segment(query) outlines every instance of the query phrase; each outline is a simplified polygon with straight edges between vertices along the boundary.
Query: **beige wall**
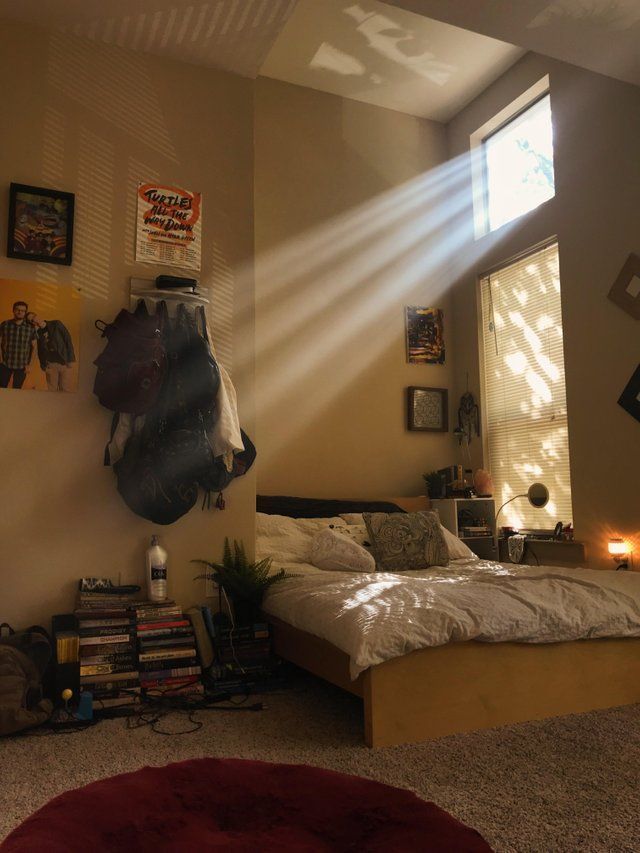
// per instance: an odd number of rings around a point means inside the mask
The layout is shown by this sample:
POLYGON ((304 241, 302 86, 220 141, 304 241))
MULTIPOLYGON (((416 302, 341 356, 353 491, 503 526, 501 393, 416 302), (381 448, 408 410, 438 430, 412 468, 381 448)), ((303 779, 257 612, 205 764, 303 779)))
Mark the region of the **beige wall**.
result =
POLYGON ((456 225, 445 202, 449 189, 446 178, 444 127, 435 123, 277 81, 257 80, 255 124, 256 306, 256 399, 259 448, 258 492, 327 497, 372 497, 394 494, 420 494, 423 490, 422 472, 451 463, 455 452, 450 435, 409 432, 406 428, 405 388, 410 385, 450 388, 456 349, 452 331, 448 263, 444 247, 456 225), (406 364, 403 308, 408 304, 443 308, 447 354, 445 366, 406 364))
MULTIPOLYGON (((609 301, 605 296, 630 252, 640 252, 640 164, 637 141, 640 130, 640 89, 540 56, 528 54, 448 125, 449 154, 464 166, 467 201, 465 219, 469 227, 459 257, 457 286, 455 291, 456 387, 460 392, 468 369, 474 392, 479 393, 476 282, 478 273, 554 234, 559 240, 573 504, 577 537, 586 542, 591 566, 611 568, 612 563, 605 550, 609 535, 625 536, 636 541, 636 565, 640 567, 640 546, 638 485, 640 481, 640 425, 615 402, 639 362, 639 324, 609 301), (555 198, 523 218, 476 242, 472 236, 471 191, 468 163, 469 135, 538 80, 549 73, 554 127, 555 198)), ((482 460, 479 440, 472 445, 476 465, 482 460)))
MULTIPOLYGON (((230 367, 233 360, 243 423, 253 433, 253 321, 252 82, 239 77, 120 50, 31 27, 4 22, 0 31, 0 75, 4 83, 1 182, 7 194, 10 180, 76 192, 75 253, 71 268, 0 258, 0 277, 73 285, 82 295, 80 389, 72 395, 0 390, 1 501, 0 522, 0 618, 18 626, 48 619, 52 613, 68 611, 73 605, 78 577, 101 575, 132 582, 141 580, 147 542, 156 527, 134 515, 118 496, 112 471, 101 466, 111 416, 92 396, 93 360, 104 344, 93 325, 96 318, 110 319, 127 301, 129 275, 153 277, 166 269, 133 262, 135 183, 140 179, 172 181, 204 193, 202 284, 213 288, 213 317, 220 357, 230 367)), ((170 593, 185 606, 202 597, 205 585, 191 582, 196 570, 188 561, 196 557, 220 557, 224 535, 241 538, 253 548, 255 475, 251 472, 228 490, 226 512, 201 512, 199 505, 174 525, 159 530, 170 557, 170 593)), ((6 202, 0 205, 0 234, 6 234, 6 202)))

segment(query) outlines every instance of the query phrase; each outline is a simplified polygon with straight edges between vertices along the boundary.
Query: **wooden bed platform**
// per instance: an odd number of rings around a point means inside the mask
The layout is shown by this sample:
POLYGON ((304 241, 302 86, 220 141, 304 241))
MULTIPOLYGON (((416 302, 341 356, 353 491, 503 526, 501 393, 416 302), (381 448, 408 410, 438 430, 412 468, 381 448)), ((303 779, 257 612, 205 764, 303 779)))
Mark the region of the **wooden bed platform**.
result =
POLYGON ((418 742, 450 734, 640 702, 640 639, 598 639, 550 644, 486 643, 475 642, 457 643, 417 651, 370 668, 354 681, 350 681, 348 656, 331 644, 266 614, 272 626, 274 652, 283 658, 362 698, 364 705, 364 735, 367 746, 376 747, 418 742))

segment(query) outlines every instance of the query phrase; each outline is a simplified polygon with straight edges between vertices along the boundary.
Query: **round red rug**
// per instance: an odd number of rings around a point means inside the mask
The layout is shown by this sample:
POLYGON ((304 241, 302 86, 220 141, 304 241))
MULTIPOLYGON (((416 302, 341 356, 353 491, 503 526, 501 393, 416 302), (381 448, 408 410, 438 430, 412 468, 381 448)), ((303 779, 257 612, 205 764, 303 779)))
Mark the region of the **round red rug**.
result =
POLYGON ((0 847, 2 853, 92 853, 135 851, 141 853, 208 851, 245 851, 249 853, 343 851, 403 851, 436 851, 482 853, 492 850, 478 833, 433 804, 420 799, 411 792, 361 778, 303 765, 286 765, 244 760, 203 758, 142 770, 105 779, 57 796, 12 832, 0 847))

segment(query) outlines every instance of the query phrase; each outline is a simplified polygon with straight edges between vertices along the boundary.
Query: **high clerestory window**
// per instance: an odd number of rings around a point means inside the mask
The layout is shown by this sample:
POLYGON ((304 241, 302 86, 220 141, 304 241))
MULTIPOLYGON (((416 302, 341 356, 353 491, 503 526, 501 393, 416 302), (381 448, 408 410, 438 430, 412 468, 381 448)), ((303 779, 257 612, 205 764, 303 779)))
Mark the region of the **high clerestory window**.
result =
POLYGON ((535 509, 524 499, 509 504, 503 511, 502 524, 520 528, 552 528, 559 519, 565 523, 572 520, 572 510, 558 251, 558 243, 553 241, 482 276, 480 282, 482 315, 481 360, 483 364, 483 408, 487 465, 493 476, 496 504, 500 505, 515 495, 525 493, 532 482, 540 481, 548 487, 551 499, 544 509, 535 509))
POLYGON ((479 237, 502 226, 537 207, 555 195, 555 185, 553 155, 553 130, 548 78, 544 78, 488 122, 471 136, 476 234, 479 237))

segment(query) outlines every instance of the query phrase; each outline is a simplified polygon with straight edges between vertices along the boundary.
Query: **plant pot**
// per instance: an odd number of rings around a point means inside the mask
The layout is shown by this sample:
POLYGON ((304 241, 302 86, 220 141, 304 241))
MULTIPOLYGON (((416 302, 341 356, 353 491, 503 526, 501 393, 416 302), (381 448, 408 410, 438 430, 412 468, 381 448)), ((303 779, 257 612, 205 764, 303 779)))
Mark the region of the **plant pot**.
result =
POLYGON ((260 603, 253 600, 241 599, 234 598, 232 601, 234 616, 236 627, 247 626, 252 625, 259 620, 260 612, 260 603))

